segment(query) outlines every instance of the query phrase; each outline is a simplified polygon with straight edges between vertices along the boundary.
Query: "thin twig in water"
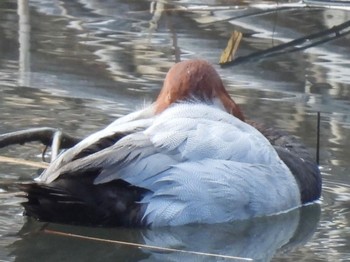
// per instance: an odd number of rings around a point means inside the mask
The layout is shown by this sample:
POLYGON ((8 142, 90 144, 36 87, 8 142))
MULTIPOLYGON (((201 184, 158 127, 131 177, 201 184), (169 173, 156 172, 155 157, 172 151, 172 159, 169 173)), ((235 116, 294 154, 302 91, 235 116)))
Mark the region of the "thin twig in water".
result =
MULTIPOLYGON (((259 10, 251 12, 233 16, 228 18, 219 20, 219 22, 227 22, 237 20, 243 18, 252 18, 260 16, 267 15, 270 13, 272 13, 278 11, 286 11, 296 9, 300 9, 298 8, 303 7, 306 5, 298 5, 294 6, 289 6, 283 7, 283 6, 275 8, 271 8, 266 10, 259 10)), ((207 24, 214 24, 218 22, 217 19, 216 21, 207 24)))
POLYGON ((49 147, 49 146, 46 145, 43 150, 42 153, 41 157, 43 162, 48 162, 45 157, 47 151, 49 147))
POLYGON ((320 112, 317 112, 317 137, 316 154, 316 162, 319 166, 319 162, 320 146, 320 112))
POLYGON ((36 162, 23 159, 15 158, 0 156, 0 162, 11 164, 22 165, 38 168, 46 168, 48 167, 48 163, 44 162, 36 162))
POLYGON ((238 257, 234 256, 224 255, 209 253, 193 251, 183 250, 171 248, 162 247, 150 245, 134 243, 132 242, 128 242, 115 240, 105 239, 94 237, 86 236, 75 234, 62 232, 48 229, 44 229, 43 232, 51 234, 75 238, 97 241, 101 242, 117 244, 136 247, 139 248, 143 248, 155 250, 159 251, 172 252, 176 252, 189 254, 196 255, 212 257, 228 259, 243 261, 252 261, 254 260, 250 258, 238 257))

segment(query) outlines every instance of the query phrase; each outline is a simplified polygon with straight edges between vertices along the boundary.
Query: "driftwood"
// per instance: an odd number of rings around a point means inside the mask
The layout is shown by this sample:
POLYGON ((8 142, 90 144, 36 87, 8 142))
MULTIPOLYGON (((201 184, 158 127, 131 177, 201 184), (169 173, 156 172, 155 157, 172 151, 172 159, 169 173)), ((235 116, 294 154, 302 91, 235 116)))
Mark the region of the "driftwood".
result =
POLYGON ((61 149, 70 148, 82 140, 64 133, 57 129, 48 127, 42 127, 40 128, 32 128, 24 130, 18 131, 13 132, 0 135, 0 148, 15 144, 24 144, 30 142, 38 141, 47 146, 52 146, 53 141, 58 138, 56 134, 61 133, 60 146, 61 149))
POLYGON ((330 29, 311 34, 304 37, 299 38, 286 43, 275 46, 262 51, 255 52, 249 55, 243 56, 238 57, 232 61, 224 63, 219 64, 223 67, 235 66, 239 64, 253 61, 255 62, 260 59, 281 55, 298 51, 304 50, 308 48, 317 46, 336 39, 344 36, 350 33, 350 20, 330 29))
MULTIPOLYGON (((0 135, 0 148, 16 144, 23 144, 31 142, 41 142, 46 147, 43 153, 43 161, 45 161, 44 156, 47 148, 51 146, 51 162, 56 158, 60 150, 70 148, 82 140, 62 132, 58 129, 47 127, 42 127, 40 128, 30 128, 30 129, 12 132, 0 135)), ((0 162, 3 162, 15 164, 21 164, 30 166, 41 167, 45 168, 46 167, 45 163, 38 163, 36 164, 30 161, 20 159, 4 157, 0 157, 0 162)))
POLYGON ((235 54, 237 50, 239 45, 242 38, 242 33, 238 31, 237 31, 232 32, 232 33, 226 48, 225 49, 222 53, 220 59, 220 64, 224 64, 232 61, 235 54))

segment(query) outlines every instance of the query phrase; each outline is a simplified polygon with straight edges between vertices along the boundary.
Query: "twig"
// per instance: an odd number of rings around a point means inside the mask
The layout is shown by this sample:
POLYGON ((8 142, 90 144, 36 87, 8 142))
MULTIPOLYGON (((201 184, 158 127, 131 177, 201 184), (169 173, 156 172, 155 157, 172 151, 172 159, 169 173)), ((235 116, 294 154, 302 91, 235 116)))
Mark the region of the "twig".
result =
POLYGON ((139 248, 143 248, 155 250, 159 251, 174 252, 184 253, 188 254, 204 256, 220 258, 237 260, 244 261, 252 261, 254 260, 250 258, 238 257, 234 256, 224 255, 209 253, 193 251, 183 250, 171 248, 162 247, 150 245, 134 243, 132 242, 128 242, 115 240, 105 239, 94 237, 86 236, 75 234, 62 232, 48 229, 44 229, 43 232, 51 234, 69 237, 96 241, 108 243, 118 244, 135 247, 139 248))
POLYGON ((37 168, 46 168, 48 167, 48 163, 42 162, 36 162, 23 159, 0 156, 0 162, 12 164, 14 164, 18 165, 18 164, 22 165, 29 166, 37 168))
MULTIPOLYGON (((227 22, 240 19, 243 18, 251 18, 266 15, 270 13, 273 13, 277 11, 285 11, 293 9, 298 9, 301 7, 305 7, 305 5, 301 4, 302 5, 299 4, 295 6, 287 6, 285 7, 283 6, 275 8, 271 8, 266 10, 262 10, 260 9, 256 11, 251 12, 242 14, 241 15, 237 15, 227 18, 218 21, 223 22, 227 22)), ((212 22, 207 24, 214 24, 218 22, 216 21, 212 22)))
POLYGON ((50 146, 45 146, 42 152, 41 157, 42 161, 45 162, 49 162, 47 161, 46 160, 45 156, 47 151, 49 147, 50 146))
POLYGON ((259 59, 270 57, 293 52, 299 51, 325 43, 344 36, 350 33, 350 20, 330 29, 311 34, 274 47, 261 51, 255 52, 249 55, 245 56, 241 56, 232 61, 227 63, 221 64, 222 67, 234 66, 243 63, 249 62, 253 60, 255 62, 259 59))
POLYGON ((61 131, 59 130, 55 132, 53 137, 51 149, 51 162, 53 162, 56 158, 57 157, 59 152, 62 139, 62 135, 63 135, 61 131))
POLYGON ((317 165, 319 165, 319 161, 320 147, 320 112, 317 112, 317 137, 316 154, 316 161, 317 165))

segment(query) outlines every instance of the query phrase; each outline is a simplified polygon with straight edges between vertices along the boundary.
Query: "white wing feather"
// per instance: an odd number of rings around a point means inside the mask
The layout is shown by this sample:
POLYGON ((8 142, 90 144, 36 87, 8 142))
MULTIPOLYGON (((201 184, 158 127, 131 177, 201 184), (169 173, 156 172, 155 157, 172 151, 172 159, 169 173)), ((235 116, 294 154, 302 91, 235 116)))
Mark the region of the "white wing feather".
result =
POLYGON ((146 205, 144 218, 147 223, 154 225, 177 225, 195 222, 212 223, 228 221, 266 214, 271 214, 300 205, 300 194, 295 179, 266 138, 254 128, 213 105, 194 103, 180 103, 172 106, 156 117, 152 117, 151 108, 116 121, 105 129, 89 137, 74 148, 61 156, 52 173, 43 174, 41 180, 47 182, 53 181, 60 173, 100 166, 102 170, 95 180, 95 184, 104 183, 116 179, 122 179, 133 185, 151 190, 141 202, 146 205), (66 161, 92 143, 115 132, 123 132, 130 133, 108 148, 72 162, 66 161))
POLYGON ((147 206, 144 219, 156 226, 179 225, 193 222, 206 223, 212 223, 225 222, 257 216, 272 214, 298 206, 300 202, 300 197, 295 180, 290 176, 286 176, 283 167, 279 166, 258 165, 222 160, 205 160, 196 162, 180 164, 167 171, 165 176, 152 185, 152 189, 155 193, 142 200, 147 206))

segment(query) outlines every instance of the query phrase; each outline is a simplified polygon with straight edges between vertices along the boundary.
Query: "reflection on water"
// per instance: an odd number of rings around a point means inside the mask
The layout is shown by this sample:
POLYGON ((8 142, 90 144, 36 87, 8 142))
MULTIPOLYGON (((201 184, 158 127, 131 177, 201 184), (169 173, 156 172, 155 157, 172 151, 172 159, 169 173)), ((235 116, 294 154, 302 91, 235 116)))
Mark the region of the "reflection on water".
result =
POLYGON ((130 257, 136 261, 216 261, 220 258, 201 254, 190 253, 191 251, 246 258, 252 258, 256 261, 268 261, 278 252, 285 252, 302 245, 308 241, 313 234, 319 221, 320 207, 315 204, 304 208, 280 215, 227 224, 186 226, 139 230, 125 229, 98 229, 84 228, 56 225, 52 225, 36 228, 43 225, 30 220, 25 224, 20 233, 22 238, 10 246, 11 254, 16 257, 16 261, 63 261, 69 253, 69 260, 112 260, 130 257), (186 253, 163 251, 145 247, 137 248, 124 245, 116 245, 112 240, 118 240, 150 246, 154 246, 189 251, 186 253), (66 232, 76 235, 102 239, 101 241, 56 235, 53 231, 66 232), (110 243, 102 241, 104 239, 110 240, 110 243), (26 254, 31 253, 32 260, 26 254))
MULTIPOLYGON (((331 28, 350 19, 349 4, 332 1, 332 8, 327 8, 319 1, 230 1, 212 0, 203 2, 194 0, 152 2, 137 0, 130 1, 118 0, 99 1, 89 0, 70 1, 46 0, 1 0, 0 5, 0 133, 36 126, 56 127, 77 136, 84 136, 101 128, 113 120, 153 100, 169 67, 176 61, 197 57, 206 59, 216 65, 233 29, 241 31, 244 36, 237 54, 242 56, 302 37, 308 34, 331 28)), ((324 179, 324 189, 321 204, 322 213, 320 219, 318 204, 278 216, 226 225, 198 226, 149 230, 115 229, 111 230, 48 225, 52 229, 110 239, 115 239, 187 250, 218 253, 228 255, 254 258, 259 261, 298 261, 331 260, 344 261, 350 259, 350 115, 349 34, 341 38, 303 51, 255 61, 225 69, 217 68, 231 94, 242 107, 247 117, 288 131, 300 137, 315 154, 316 112, 321 110, 321 168, 324 179)), ((12 183, 19 180, 27 181, 36 176, 36 170, 23 166, 1 164, 0 169, 0 254, 0 260, 73 260, 102 259, 107 260, 152 261, 205 260, 201 257, 170 252, 159 252, 47 234, 37 230, 42 224, 21 217, 20 200, 14 197, 12 183)), ((17 157, 38 161, 42 149, 40 145, 31 144, 0 149, 0 155, 17 157)))

